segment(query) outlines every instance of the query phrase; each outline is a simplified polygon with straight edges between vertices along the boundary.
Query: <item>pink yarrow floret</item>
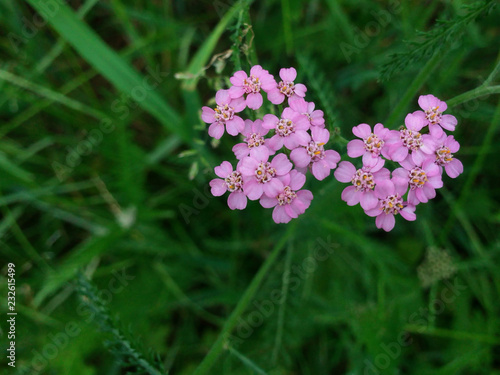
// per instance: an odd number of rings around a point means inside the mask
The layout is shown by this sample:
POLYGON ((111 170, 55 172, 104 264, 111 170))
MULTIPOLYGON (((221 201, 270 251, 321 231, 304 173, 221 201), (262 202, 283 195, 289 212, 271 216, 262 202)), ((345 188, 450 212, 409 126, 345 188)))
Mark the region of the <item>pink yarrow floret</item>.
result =
POLYGON ((214 168, 215 174, 221 179, 214 179, 210 181, 211 193, 215 196, 222 196, 226 191, 230 192, 228 199, 228 205, 232 210, 239 209, 241 210, 247 207, 247 198, 243 191, 244 182, 241 173, 237 169, 233 171, 233 168, 230 162, 224 160, 221 165, 214 168))
POLYGON ((249 155, 251 149, 259 147, 266 147, 265 145, 267 140, 264 137, 268 134, 269 130, 262 127, 262 120, 258 119, 254 121, 249 120, 245 120, 245 127, 241 134, 244 136, 243 143, 236 144, 232 149, 237 159, 240 160, 245 157, 249 155))
POLYGON ((310 205, 313 195, 309 190, 300 190, 306 182, 306 176, 296 170, 292 170, 290 173, 278 178, 283 183, 283 187, 276 196, 270 197, 263 195, 260 201, 261 205, 266 208, 274 208, 272 216, 274 221, 277 223, 287 223, 305 212, 310 205))
POLYGON ((311 131, 312 135, 312 139, 310 139, 306 146, 296 148, 291 152, 290 157, 298 168, 304 168, 309 166, 314 177, 320 180, 322 180, 329 176, 331 170, 336 168, 340 158, 339 153, 333 150, 325 150, 324 145, 328 142, 330 135, 329 130, 317 127, 313 127, 311 131))
POLYGON ((428 125, 430 134, 439 139, 443 134, 443 129, 454 131, 457 124, 457 120, 453 115, 443 114, 447 109, 447 104, 436 97, 432 95, 424 95, 419 97, 418 102, 423 111, 417 111, 412 113, 424 121, 424 125, 428 125))
POLYGON ((325 122, 324 115, 323 111, 319 110, 315 110, 315 103, 311 102, 307 102, 301 97, 295 96, 289 99, 289 103, 290 107, 295 111, 306 116, 308 119, 311 127, 318 127, 325 128, 325 122))
POLYGON ((435 147, 435 140, 431 135, 427 134, 422 135, 420 131, 425 124, 421 118, 410 113, 406 116, 405 121, 406 127, 401 127, 399 131, 393 130, 389 131, 389 134, 386 140, 386 153, 389 158, 394 161, 400 162, 407 158, 411 158, 416 165, 420 165, 425 159, 434 153, 435 147))
POLYGON ((245 193, 250 200, 257 200, 264 194, 270 197, 275 197, 283 188, 283 184, 278 177, 283 176, 289 173, 293 166, 285 154, 279 154, 274 157, 271 162, 268 161, 270 154, 269 150, 265 147, 254 148, 250 152, 250 156, 242 159, 239 169, 243 177, 245 185, 245 193))
POLYGON ((229 89, 230 96, 234 99, 242 98, 246 94, 245 102, 247 107, 255 110, 260 108, 263 102, 263 98, 260 90, 267 92, 276 88, 277 83, 274 78, 268 71, 263 69, 260 65, 256 65, 251 68, 249 77, 245 71, 237 71, 230 79, 230 81, 233 86, 229 89))
POLYGON ((386 153, 386 149, 384 146, 387 139, 390 134, 390 130, 379 123, 374 126, 373 132, 369 124, 361 124, 352 128, 352 132, 356 136, 362 139, 360 140, 356 139, 349 142, 347 146, 347 152, 349 156, 353 158, 363 156, 363 162, 368 162, 368 159, 373 158, 380 158, 381 154, 387 157, 386 153))
POLYGON ((443 185, 440 168, 434 163, 433 157, 429 157, 423 162, 421 166, 414 165, 405 165, 404 168, 399 168, 393 171, 393 178, 398 180, 405 184, 409 185, 410 189, 408 193, 407 199, 410 204, 415 206, 421 203, 425 203, 434 198, 436 195, 435 189, 441 188, 443 185))
POLYGON ((344 183, 350 182, 353 186, 349 186, 343 190, 341 197, 349 206, 353 206, 359 203, 364 210, 368 210, 376 207, 378 203, 378 199, 374 192, 374 189, 379 181, 390 180, 390 171, 382 166, 385 164, 383 159, 371 158, 362 168, 358 169, 351 163, 346 161, 341 162, 335 172, 334 175, 337 180, 344 183))
POLYGON ((391 231, 395 225, 395 215, 399 214, 408 221, 412 221, 416 220, 415 210, 415 206, 408 204, 402 198, 406 192, 407 188, 404 184, 400 184, 394 180, 385 180, 377 183, 374 192, 379 201, 376 207, 364 212, 369 216, 376 217, 376 224, 377 228, 382 229, 387 232, 391 231))
POLYGON ((460 146, 459 142, 455 140, 453 136, 447 136, 443 133, 442 137, 436 141, 437 145, 435 153, 435 162, 438 166, 443 167, 446 173, 449 177, 454 178, 458 177, 463 171, 463 165, 459 160, 455 158, 453 154, 459 151, 460 146))
POLYGON ((237 136, 244 128, 244 122, 242 118, 236 115, 236 113, 241 112, 245 107, 245 102, 243 98, 235 99, 233 100, 230 96, 228 90, 219 90, 216 94, 216 102, 217 106, 213 109, 206 106, 202 107, 202 120, 207 123, 211 124, 208 130, 210 136, 216 139, 220 139, 224 133, 224 128, 230 135, 237 136))
POLYGON ((274 104, 282 104, 286 97, 290 98, 295 97, 305 97, 307 89, 305 85, 299 83, 297 84, 294 83, 297 75, 296 69, 292 67, 290 68, 282 68, 279 73, 280 78, 282 79, 273 89, 268 92, 268 99, 274 104))
POLYGON ((305 146, 310 141, 310 137, 307 131, 310 127, 309 122, 306 116, 299 113, 288 107, 282 111, 281 119, 271 114, 264 115, 262 127, 265 129, 275 129, 275 135, 268 140, 267 145, 271 150, 276 151, 280 149, 284 146, 290 150, 292 150, 300 146, 305 146))

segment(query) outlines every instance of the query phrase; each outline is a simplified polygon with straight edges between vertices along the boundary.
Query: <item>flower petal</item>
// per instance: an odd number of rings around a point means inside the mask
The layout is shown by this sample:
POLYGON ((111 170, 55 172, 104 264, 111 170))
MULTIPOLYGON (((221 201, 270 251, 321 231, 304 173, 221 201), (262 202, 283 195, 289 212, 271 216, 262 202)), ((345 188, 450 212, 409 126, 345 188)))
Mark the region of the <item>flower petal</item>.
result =
POLYGON ((382 229, 387 232, 391 231, 394 228, 395 224, 395 219, 394 215, 383 213, 376 217, 376 224, 377 228, 382 229))
POLYGON ((365 139, 363 138, 368 138, 371 134, 372 133, 370 125, 363 123, 357 126, 353 127, 352 131, 354 135, 360 138, 365 139))
POLYGON ((291 219, 291 217, 287 215, 287 214, 283 206, 276 206, 273 211, 272 217, 276 224, 277 223, 288 223, 291 219))
POLYGON ((255 110, 260 108, 261 107, 263 102, 263 98, 261 94, 259 93, 249 93, 246 99, 246 106, 247 104, 248 108, 253 109, 255 110))
POLYGON ((297 167, 305 167, 309 164, 311 160, 311 156, 310 156, 305 148, 301 147, 300 147, 293 150, 292 151, 290 155, 290 159, 294 162, 297 167))
POLYGON ((375 208, 378 204, 378 199, 375 195, 373 191, 367 191, 361 194, 360 203, 361 207, 365 210, 369 210, 375 208))
POLYGON ((218 179, 212 179, 209 184, 211 188, 211 191, 212 195, 217 196, 222 196, 227 190, 227 186, 224 180, 218 179))
POLYGON ((271 163, 271 167, 275 168, 277 176, 278 175, 283 175, 287 173, 291 170, 293 166, 286 155, 284 154, 278 154, 278 155, 274 157, 271 163))
POLYGON ((335 178, 340 182, 346 183, 351 181, 353 177, 356 172, 356 169, 353 164, 347 161, 342 161, 337 168, 334 173, 335 178))
POLYGON ((347 152, 349 157, 354 158, 361 156, 365 153, 365 146, 364 142, 358 139, 356 139, 350 141, 347 146, 347 152))
POLYGON ((209 126, 208 133, 210 136, 216 139, 220 139, 224 133, 224 125, 219 122, 214 122, 209 126))
POLYGON ((280 77, 283 81, 292 82, 294 81, 297 75, 296 69, 292 67, 290 68, 284 68, 280 69, 279 75, 280 77))
POLYGON ((229 195, 228 200, 228 205, 231 210, 233 210, 237 209, 242 210, 246 208, 247 204, 247 197, 244 193, 240 192, 233 192, 229 195))

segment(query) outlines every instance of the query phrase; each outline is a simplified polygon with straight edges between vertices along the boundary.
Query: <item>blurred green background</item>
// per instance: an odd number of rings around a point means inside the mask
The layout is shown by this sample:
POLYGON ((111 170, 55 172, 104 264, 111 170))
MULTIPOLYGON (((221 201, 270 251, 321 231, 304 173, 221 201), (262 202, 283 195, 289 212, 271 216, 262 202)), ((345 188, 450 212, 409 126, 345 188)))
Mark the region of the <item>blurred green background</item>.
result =
POLYGON ((499 7, 490 10, 495 1, 349 1, 341 0, 197 1, 95 0, 62 2, 54 0, 0 0, 0 205, 2 372, 11 374, 210 374, 500 374, 500 274, 498 146, 500 117, 498 65, 500 40, 499 7), (459 118, 454 136, 463 146, 456 156, 464 163, 465 173, 455 180, 447 178, 436 199, 417 208, 417 222, 398 221, 390 234, 376 229, 374 219, 364 215, 360 207, 348 207, 339 197, 344 186, 331 177, 321 182, 307 181, 315 197, 306 213, 289 225, 275 225, 269 211, 252 202, 245 211, 229 211, 225 197, 211 198, 208 187, 215 166, 232 158, 233 137, 224 136, 220 143, 211 141, 199 116, 201 105, 212 105, 216 89, 226 88, 233 71, 259 63, 276 76, 282 67, 296 66, 299 81, 308 85, 308 97, 323 111, 334 137, 330 145, 346 160, 345 145, 337 135, 352 139, 351 127, 363 122, 398 128, 407 112, 418 110, 417 96, 430 93, 452 104, 447 112, 459 118), (7 366, 7 263, 16 264, 16 369, 7 366))

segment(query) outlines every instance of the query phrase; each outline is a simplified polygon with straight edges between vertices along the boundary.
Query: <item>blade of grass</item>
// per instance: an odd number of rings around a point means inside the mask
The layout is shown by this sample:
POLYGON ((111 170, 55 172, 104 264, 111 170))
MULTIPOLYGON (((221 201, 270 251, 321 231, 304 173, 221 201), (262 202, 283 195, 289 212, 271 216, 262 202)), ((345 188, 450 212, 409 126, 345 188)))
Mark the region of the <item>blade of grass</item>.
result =
POLYGON ((251 360, 248 358, 231 346, 228 346, 228 351, 236 357, 247 367, 255 373, 261 375, 267 375, 267 373, 263 370, 251 360))
POLYGON ((75 100, 69 98, 64 95, 31 82, 4 70, 0 70, 0 79, 4 80, 18 86, 31 91, 41 96, 80 112, 88 115, 97 119, 106 118, 105 114, 75 100))
MULTIPOLYGON (((79 54, 107 79, 119 90, 128 95, 133 94, 134 90, 142 89, 144 95, 143 100, 138 100, 138 104, 168 129, 188 142, 190 141, 189 130, 179 125, 181 120, 177 112, 170 107, 156 92, 148 89, 145 79, 128 64, 113 50, 107 45, 102 40, 90 27, 79 19, 69 6, 63 3, 58 3, 59 8, 52 17, 48 18, 49 22, 60 35, 77 50, 79 54)), ((26 0, 37 12, 43 12, 48 0, 26 0)))
POLYGON ((296 226, 296 222, 292 222, 289 226, 287 230, 283 236, 275 246, 253 279, 224 325, 221 332, 209 352, 200 364, 195 370, 193 375, 200 375, 207 374, 210 369, 221 353, 224 348, 231 333, 237 324, 238 320, 251 302, 263 280, 278 257, 285 244, 293 234, 296 226))
POLYGON ((281 291, 282 299, 280 303, 278 314, 278 324, 272 356, 271 362, 275 367, 277 364, 278 356, 279 352, 282 342, 283 332, 285 317, 285 312, 288 294, 290 280, 289 280, 291 264, 293 253, 293 244, 290 240, 287 250, 287 254, 285 262, 285 267, 282 278, 282 289, 281 291))

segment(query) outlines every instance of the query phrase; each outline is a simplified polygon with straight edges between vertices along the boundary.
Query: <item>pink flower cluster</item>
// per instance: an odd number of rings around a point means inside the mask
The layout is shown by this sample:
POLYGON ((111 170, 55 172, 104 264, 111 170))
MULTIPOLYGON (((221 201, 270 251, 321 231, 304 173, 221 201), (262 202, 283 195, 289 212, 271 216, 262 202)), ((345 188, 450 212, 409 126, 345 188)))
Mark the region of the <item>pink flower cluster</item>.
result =
POLYGON ((335 151, 324 148, 330 137, 329 131, 325 127, 324 112, 315 109, 315 104, 304 100, 307 89, 304 84, 295 83, 297 73, 294 68, 281 69, 279 73, 281 81, 277 82, 271 73, 258 65, 251 67, 249 76, 245 71, 237 71, 230 79, 232 86, 227 90, 219 90, 216 95, 216 108, 203 107, 201 116, 203 121, 209 124, 208 134, 219 140, 225 132, 233 136, 241 135, 243 141, 235 145, 232 149, 238 162, 235 169, 228 160, 215 168, 215 174, 221 178, 210 181, 211 191, 214 196, 220 196, 229 190, 228 204, 231 209, 246 209, 247 200, 259 200, 263 208, 274 208, 272 216, 276 223, 286 223, 304 213, 313 198, 311 191, 302 189, 306 181, 306 174, 309 169, 313 176, 319 180, 326 179, 340 160, 340 155, 335 151), (246 108, 257 110, 263 105, 263 93, 267 94, 267 99, 274 105, 282 104, 286 100, 288 105, 281 113, 279 117, 269 113, 254 121, 245 120, 238 115, 246 108))
POLYGON ((353 128, 354 135, 359 138, 349 142, 347 146, 348 156, 352 158, 362 157, 362 167, 358 169, 351 162, 342 161, 334 174, 338 181, 353 184, 343 190, 342 199, 351 206, 359 203, 367 215, 376 217, 376 226, 387 231, 393 230, 395 223, 395 216, 399 214, 408 221, 416 220, 415 209, 418 204, 427 202, 436 196, 435 190, 443 186, 442 175, 444 170, 449 177, 455 178, 463 172, 463 164, 452 155, 459 150, 459 144, 452 135, 447 135, 444 130, 454 131, 457 121, 454 116, 442 113, 447 109, 446 103, 431 95, 419 96, 418 102, 422 110, 407 114, 404 125, 398 130, 389 130, 379 123, 372 128, 366 124, 361 124, 353 128), (391 172, 384 166, 386 159, 399 163, 400 167, 391 172))

